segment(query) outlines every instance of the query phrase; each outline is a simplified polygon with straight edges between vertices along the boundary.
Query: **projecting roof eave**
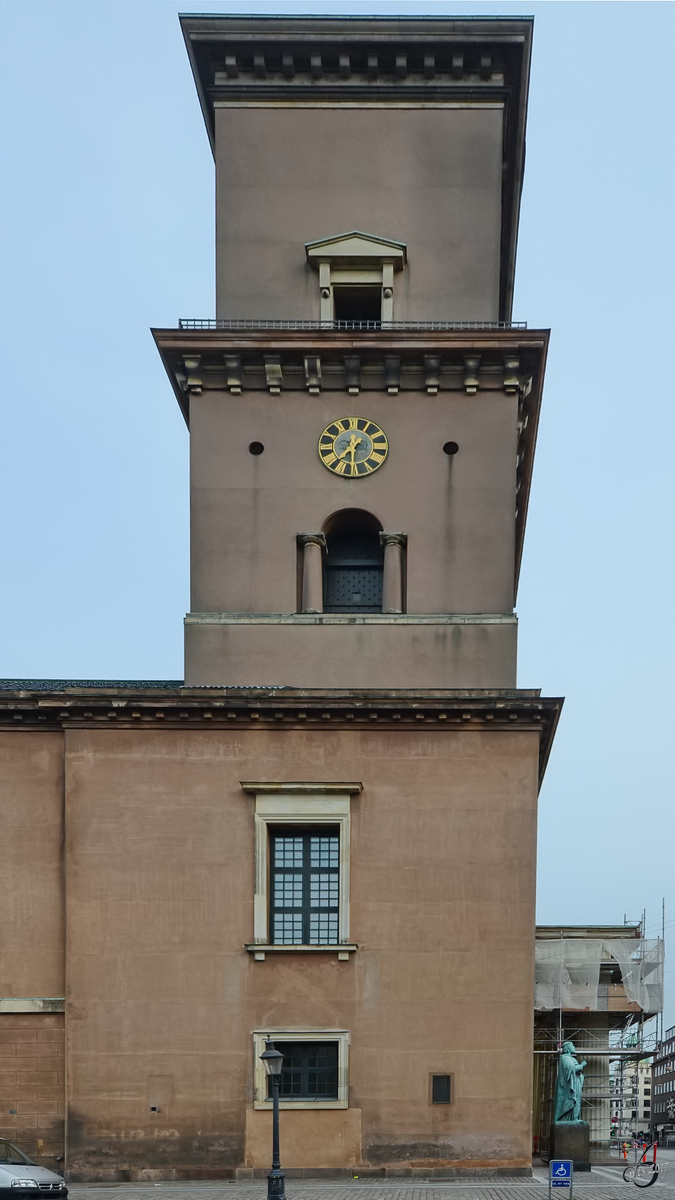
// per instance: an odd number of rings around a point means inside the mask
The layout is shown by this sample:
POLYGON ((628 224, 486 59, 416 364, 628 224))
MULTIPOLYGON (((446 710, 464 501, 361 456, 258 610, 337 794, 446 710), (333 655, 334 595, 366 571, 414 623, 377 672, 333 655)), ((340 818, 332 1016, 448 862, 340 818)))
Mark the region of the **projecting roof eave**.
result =
POLYGON ((187 729, 260 728, 262 723, 307 731, 307 716, 317 715, 323 730, 348 729, 353 732, 355 719, 363 718, 370 729, 374 720, 383 728, 412 731, 435 729, 439 732, 455 729, 483 731, 537 733, 539 740, 539 780, 541 784, 563 702, 562 698, 542 697, 538 689, 306 689, 272 685, 186 686, 179 681, 113 681, 35 680, 0 680, 0 728, 38 732, 67 728, 126 728, 141 729, 174 727, 184 734, 187 729))
POLYGON ((190 425, 189 394, 186 389, 182 386, 180 378, 175 366, 175 356, 171 354, 172 340, 164 335, 170 332, 176 332, 157 329, 151 329, 151 333, 173 390, 188 430, 190 425))
POLYGON ((517 495, 514 588, 514 607, 516 603, 524 545, 527 517, 532 481, 537 438, 550 337, 550 330, 541 330, 536 333, 541 338, 540 349, 539 369, 532 378, 532 389, 529 397, 525 398, 527 421, 526 427, 521 431, 521 441, 519 445, 519 455, 522 451, 522 458, 518 465, 517 474, 519 490, 517 495))
POLYGON ((465 103, 497 102, 503 104, 505 113, 499 312, 500 320, 511 319, 519 217, 525 158, 525 137, 533 26, 532 17, 447 18, 222 16, 214 15, 181 15, 181 26, 212 150, 215 154, 215 105, 222 103, 272 103, 299 100, 380 104, 399 100, 465 103), (351 54, 362 53, 364 47, 385 59, 395 51, 405 58, 430 49, 447 58, 449 53, 495 56, 502 69, 479 77, 472 69, 456 76, 444 67, 429 78, 397 77, 388 69, 380 70, 375 79, 367 79, 349 66, 351 54), (320 65, 318 78, 305 78, 296 70, 286 78, 278 68, 267 70, 265 54, 278 56, 279 48, 315 52, 320 65), (336 48, 343 52, 349 71, 339 79, 333 70, 323 71, 322 52, 334 59, 336 48), (251 70, 250 60, 255 50, 262 65, 257 74, 251 70), (230 51, 230 67, 225 65, 225 50, 230 51), (238 59, 246 57, 246 70, 238 59))

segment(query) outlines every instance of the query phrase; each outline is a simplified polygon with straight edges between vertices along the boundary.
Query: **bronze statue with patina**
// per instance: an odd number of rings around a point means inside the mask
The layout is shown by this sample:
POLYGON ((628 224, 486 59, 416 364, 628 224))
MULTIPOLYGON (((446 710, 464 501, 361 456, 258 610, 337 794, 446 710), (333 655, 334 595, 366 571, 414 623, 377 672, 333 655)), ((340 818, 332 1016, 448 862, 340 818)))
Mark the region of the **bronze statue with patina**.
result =
POLYGON ((578 1123, 581 1119, 581 1104, 584 1081, 583 1069, 586 1065, 586 1061, 579 1063, 575 1056, 576 1052, 575 1045, 571 1041, 567 1041, 563 1044, 558 1066, 555 1094, 554 1122, 571 1122, 578 1123))

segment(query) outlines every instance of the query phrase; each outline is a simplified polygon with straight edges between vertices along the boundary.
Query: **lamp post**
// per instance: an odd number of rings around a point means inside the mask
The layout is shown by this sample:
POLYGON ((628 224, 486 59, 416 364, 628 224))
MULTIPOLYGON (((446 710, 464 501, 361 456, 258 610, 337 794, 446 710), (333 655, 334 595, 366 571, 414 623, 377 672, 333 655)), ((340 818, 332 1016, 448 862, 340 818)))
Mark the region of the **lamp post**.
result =
POLYGON ((272 1041, 268 1039, 266 1043, 266 1048, 260 1057, 263 1063, 267 1077, 269 1078, 272 1089, 273 1111, 273 1155, 272 1168, 267 1177, 268 1185, 267 1195, 269 1200, 286 1200, 285 1191, 285 1176, 280 1167, 279 1142, 279 1095, 280 1081, 283 1062, 283 1055, 275 1047, 272 1041))

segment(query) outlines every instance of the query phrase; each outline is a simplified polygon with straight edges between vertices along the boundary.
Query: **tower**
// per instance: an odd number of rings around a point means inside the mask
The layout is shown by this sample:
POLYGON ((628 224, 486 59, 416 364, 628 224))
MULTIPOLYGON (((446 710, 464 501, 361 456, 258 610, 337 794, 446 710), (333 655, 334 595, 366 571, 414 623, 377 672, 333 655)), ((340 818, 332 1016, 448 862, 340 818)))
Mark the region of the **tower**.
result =
POLYGON ((217 257, 217 321, 184 321, 179 331, 158 331, 156 339, 191 431, 192 609, 186 620, 186 682, 197 685, 251 683, 299 686, 512 688, 516 683, 516 619, 513 613, 548 336, 511 323, 511 303, 522 170, 531 30, 530 21, 204 18, 185 18, 183 28, 216 161, 217 257))
POLYGON ((29 893, 3 920, 17 1029, 65 1040, 66 1168, 73 1179, 240 1177, 268 1171, 272 1116, 260 1054, 269 1036, 283 1053, 281 1139, 283 1166, 308 1172, 456 1174, 483 1171, 530 1172, 537 797, 562 702, 516 686, 516 595, 548 335, 511 322, 532 24, 528 19, 187 17, 181 23, 217 165, 217 317, 153 333, 191 434, 191 610, 185 621, 185 681, 10 681, 0 697, 0 734, 16 864, 25 862, 33 825, 42 825, 39 905, 29 893), (35 952, 28 962, 21 939, 28 912, 35 952))
MULTIPOLYGON (((291 1157, 304 1166, 417 1163, 425 1170, 453 1165, 525 1170, 530 1156, 529 1064, 537 776, 556 720, 557 705, 516 689, 516 617, 513 615, 548 338, 511 320, 520 192, 524 157, 531 20, 183 18, 186 42, 216 163, 217 316, 214 321, 183 321, 177 331, 156 331, 156 342, 191 430, 192 612, 185 619, 186 685, 266 688, 301 708, 276 707, 274 749, 245 786, 256 799, 257 881, 255 930, 248 949, 269 975, 255 981, 259 994, 274 993, 282 956, 319 993, 328 986, 318 960, 309 950, 278 954, 282 944, 341 944, 346 1007, 329 1020, 349 1030, 354 1094, 362 1098, 334 1119, 335 1159, 297 1109, 285 1115, 291 1157), (297 902, 289 899, 289 845, 308 855, 316 834, 339 810, 323 807, 311 781, 321 777, 340 807, 333 844, 349 857, 350 880, 333 881, 346 907, 348 892, 358 918, 312 914, 310 903, 296 874, 297 902), (375 1066, 380 1041, 397 1044, 402 1100, 387 1094, 388 1069, 375 1066), (284 906, 310 904, 304 916, 284 906)), ((314 1045, 323 1035, 312 1004, 291 1004, 284 1020, 314 1045)), ((262 1166, 260 1082, 247 1124, 247 1163, 262 1166)), ((291 1033, 267 1028, 291 1050, 291 1033)))

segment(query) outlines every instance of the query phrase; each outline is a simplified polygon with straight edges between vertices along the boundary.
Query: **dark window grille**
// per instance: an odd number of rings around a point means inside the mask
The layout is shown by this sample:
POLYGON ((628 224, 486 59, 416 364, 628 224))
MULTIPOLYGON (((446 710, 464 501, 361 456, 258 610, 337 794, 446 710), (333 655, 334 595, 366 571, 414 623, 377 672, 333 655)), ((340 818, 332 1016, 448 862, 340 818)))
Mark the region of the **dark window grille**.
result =
MULTIPOLYGON (((316 1042, 282 1043, 275 1041, 275 1046, 284 1056, 280 1085, 280 1100, 338 1100, 338 1042, 316 1042)), ((268 1098, 271 1098, 271 1086, 268 1079, 268 1098)))
POLYGON ((299 833, 295 830, 272 833, 271 940, 273 944, 305 945, 337 944, 339 939, 339 833, 332 829, 299 833))
POLYGON ((324 572, 324 612, 382 612, 382 589, 383 551, 379 543, 378 532, 363 531, 339 532, 329 536, 324 572))
POLYGON ((451 1079, 450 1075, 432 1075, 432 1103, 437 1104, 449 1104, 451 1099, 451 1079))

